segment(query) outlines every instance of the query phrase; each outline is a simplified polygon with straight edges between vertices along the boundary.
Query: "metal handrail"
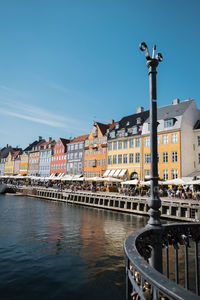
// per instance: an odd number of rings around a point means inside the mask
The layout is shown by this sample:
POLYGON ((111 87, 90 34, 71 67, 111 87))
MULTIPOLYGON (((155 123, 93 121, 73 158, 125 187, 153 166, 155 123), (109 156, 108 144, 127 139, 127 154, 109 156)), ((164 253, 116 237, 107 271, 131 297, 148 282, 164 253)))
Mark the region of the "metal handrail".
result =
MULTIPOLYGON (((195 259, 196 267, 196 295, 192 292, 188 290, 188 285, 186 279, 186 288, 184 288, 164 275, 159 272, 149 265, 148 261, 151 255, 151 250, 154 244, 154 240, 158 234, 158 230, 161 235, 162 247, 165 248, 172 244, 177 252, 177 246, 183 245, 187 249, 189 246, 188 238, 194 241, 198 248, 198 242, 200 239, 200 223, 193 224, 189 223, 181 224, 177 224, 163 225, 161 229, 149 229, 145 228, 133 233, 127 237, 124 243, 124 247, 126 259, 126 299, 171 299, 175 300, 182 299, 200 299, 197 295, 199 294, 199 279, 198 250, 197 250, 195 259)), ((178 275, 176 272, 178 269, 178 265, 176 262, 175 277, 177 281, 178 275)), ((186 258, 187 265, 186 270, 188 273, 188 263, 186 258)), ((168 276, 169 274, 169 270, 167 270, 168 276)), ((186 278, 188 278, 188 274, 186 274, 186 278)))

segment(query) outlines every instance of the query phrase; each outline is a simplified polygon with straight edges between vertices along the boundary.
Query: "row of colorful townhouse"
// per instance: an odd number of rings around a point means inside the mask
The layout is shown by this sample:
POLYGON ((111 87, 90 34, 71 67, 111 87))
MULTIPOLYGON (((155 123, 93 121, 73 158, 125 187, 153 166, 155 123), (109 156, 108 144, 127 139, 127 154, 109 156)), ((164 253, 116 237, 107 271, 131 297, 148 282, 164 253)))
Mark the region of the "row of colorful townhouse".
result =
MULTIPOLYGON (((87 178, 109 176, 124 179, 135 179, 144 180, 150 178, 150 163, 151 159, 150 146, 149 115, 149 111, 144 111, 143 107, 139 107, 136 113, 122 118, 119 122, 112 120, 109 124, 104 124, 97 122, 94 123, 90 133, 71 139, 59 138, 57 142, 49 138, 47 141, 40 137, 25 149, 13 148, 8 145, 0 151, 0 175, 14 175, 18 174, 23 175, 48 177, 52 174, 58 176, 65 175, 83 176, 87 178)), ((200 175, 200 111, 196 105, 195 100, 187 100, 180 102, 179 99, 174 99, 172 104, 159 108, 157 112, 158 126, 157 124, 158 136, 158 165, 159 177, 162 179, 172 179, 187 176, 193 176, 200 175)))

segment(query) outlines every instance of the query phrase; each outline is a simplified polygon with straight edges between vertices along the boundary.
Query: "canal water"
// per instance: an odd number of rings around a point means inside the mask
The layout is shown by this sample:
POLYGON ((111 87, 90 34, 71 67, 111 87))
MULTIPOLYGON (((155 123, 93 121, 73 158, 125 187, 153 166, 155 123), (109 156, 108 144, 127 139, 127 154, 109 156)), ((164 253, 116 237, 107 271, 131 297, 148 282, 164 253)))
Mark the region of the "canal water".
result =
POLYGON ((0 200, 0 299, 11 300, 54 300, 89 299, 101 300, 113 299, 118 300, 125 299, 125 274, 123 244, 125 237, 134 230, 144 227, 147 221, 146 217, 125 214, 104 210, 49 201, 28 197, 1 195, 0 200))

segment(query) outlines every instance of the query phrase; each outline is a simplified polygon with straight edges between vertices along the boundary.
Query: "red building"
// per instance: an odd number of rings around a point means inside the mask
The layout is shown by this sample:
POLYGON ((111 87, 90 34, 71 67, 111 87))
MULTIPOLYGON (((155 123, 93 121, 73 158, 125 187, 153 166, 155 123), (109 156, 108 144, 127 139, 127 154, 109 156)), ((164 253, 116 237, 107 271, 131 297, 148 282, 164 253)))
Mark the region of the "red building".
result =
POLYGON ((54 150, 51 159, 51 169, 50 173, 53 174, 59 174, 63 173, 66 174, 66 159, 67 145, 70 141, 70 140, 62 138, 59 138, 54 148, 54 150))

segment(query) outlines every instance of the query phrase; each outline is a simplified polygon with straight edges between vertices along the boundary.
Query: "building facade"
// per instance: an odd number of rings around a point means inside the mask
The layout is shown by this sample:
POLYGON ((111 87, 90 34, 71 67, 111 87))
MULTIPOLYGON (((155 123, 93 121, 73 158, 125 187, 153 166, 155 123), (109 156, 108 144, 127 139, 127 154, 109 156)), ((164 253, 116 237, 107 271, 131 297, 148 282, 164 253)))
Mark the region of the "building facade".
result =
POLYGON ((39 158, 38 175, 42 177, 46 177, 50 176, 51 158, 53 151, 53 149, 56 144, 56 142, 49 137, 48 141, 41 144, 40 145, 39 158))
POLYGON ((95 122, 91 131, 88 137, 85 141, 84 154, 84 177, 101 177, 105 173, 107 165, 107 135, 108 131, 112 129, 115 126, 116 122, 112 121, 108 124, 104 124, 97 122, 95 122))
POLYGON ((144 111, 143 107, 139 107, 136 114, 135 114, 122 118, 108 134, 108 151, 107 166, 107 170, 104 176, 108 176, 120 178, 124 180, 129 179, 138 179, 142 178, 142 161, 143 145, 143 141, 141 137, 143 124, 149 116, 149 111, 144 111))
POLYGON ((79 175, 79 176, 83 175, 83 167, 84 151, 84 147, 85 141, 88 137, 90 135, 83 135, 70 140, 70 142, 67 146, 67 154, 66 173, 67 175, 71 175, 71 176, 75 175, 79 175))
POLYGON ((40 145, 46 141, 39 136, 38 139, 38 141, 32 146, 30 151, 29 152, 29 158, 28 175, 31 176, 38 176, 39 174, 39 165, 40 149, 40 145))
MULTIPOLYGON (((158 169, 159 177, 164 180, 184 177, 196 170, 200 157, 196 152, 198 139, 198 129, 196 129, 196 138, 194 132, 194 127, 196 123, 200 118, 200 112, 194 100, 187 100, 180 102, 179 99, 174 99, 173 104, 158 108, 157 112, 158 128, 157 126, 158 136, 158 169)), ((127 172, 124 178, 131 179, 148 180, 150 177, 150 165, 151 161, 150 144, 150 140, 149 111, 144 111, 140 109, 136 114, 123 118, 108 135, 108 159, 107 176, 121 177, 119 172, 127 172)))
POLYGON ((66 167, 67 145, 70 141, 69 139, 59 138, 57 142, 54 147, 53 153, 51 159, 51 168, 50 173, 58 175, 59 174, 66 174, 66 167))

